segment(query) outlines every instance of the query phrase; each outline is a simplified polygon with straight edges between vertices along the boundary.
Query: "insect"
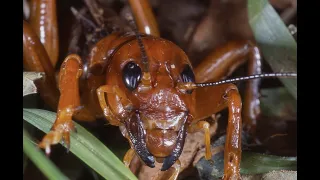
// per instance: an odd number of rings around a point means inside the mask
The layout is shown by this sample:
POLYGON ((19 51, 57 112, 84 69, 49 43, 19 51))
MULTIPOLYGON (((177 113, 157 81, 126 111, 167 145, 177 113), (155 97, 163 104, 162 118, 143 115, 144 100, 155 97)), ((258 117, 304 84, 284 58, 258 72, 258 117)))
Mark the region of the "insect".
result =
MULTIPOLYGON (((128 140, 130 147, 124 158, 124 163, 128 168, 134 156, 138 156, 143 163, 150 167, 154 167, 155 161, 163 162, 161 172, 173 168, 170 179, 176 179, 179 173, 180 165, 179 157, 182 151, 187 133, 201 131, 205 132, 205 159, 210 160, 211 156, 209 128, 210 124, 203 119, 224 109, 228 108, 229 114, 224 164, 224 179, 240 179, 241 143, 242 114, 244 114, 244 120, 249 127, 254 126, 253 122, 256 115, 258 79, 265 77, 295 77, 296 73, 281 73, 261 74, 261 58, 260 51, 255 42, 248 40, 239 40, 231 41, 212 52, 198 65, 194 68, 185 52, 172 42, 159 37, 159 31, 150 5, 147 0, 136 1, 128 0, 135 20, 129 18, 130 22, 137 22, 138 32, 116 32, 100 38, 94 42, 86 59, 81 58, 78 54, 69 54, 63 62, 60 68, 59 76, 56 80, 54 69, 57 59, 57 44, 55 1, 45 2, 38 1, 34 3, 39 14, 31 18, 31 25, 23 21, 24 65, 27 70, 45 72, 46 76, 38 85, 41 96, 52 108, 57 108, 57 117, 52 129, 42 140, 38 145, 49 154, 51 145, 56 144, 63 139, 68 146, 70 145, 70 132, 75 130, 71 119, 82 120, 94 120, 103 116, 111 125, 118 126, 122 133, 128 140), (249 76, 218 81, 247 59, 249 59, 249 76), (231 83, 244 80, 249 80, 245 99, 244 110, 242 110, 242 100, 236 86, 231 83)), ((101 36, 101 31, 95 33, 101 36)))

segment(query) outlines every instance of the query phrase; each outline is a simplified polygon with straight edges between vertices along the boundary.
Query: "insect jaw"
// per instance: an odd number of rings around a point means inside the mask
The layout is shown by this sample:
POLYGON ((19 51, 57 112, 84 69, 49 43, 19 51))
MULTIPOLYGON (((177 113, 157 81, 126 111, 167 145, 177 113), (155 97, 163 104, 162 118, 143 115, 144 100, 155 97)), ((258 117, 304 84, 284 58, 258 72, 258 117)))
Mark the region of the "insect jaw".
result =
POLYGON ((133 113, 130 118, 127 119, 124 123, 127 133, 132 145, 132 147, 136 152, 139 158, 148 166, 152 168, 156 167, 154 166, 155 161, 154 156, 149 152, 146 146, 145 138, 146 132, 144 128, 143 127, 140 117, 138 113, 133 113))
MULTIPOLYGON (((124 127, 123 132, 124 136, 128 137, 132 147, 136 152, 140 160, 144 162, 144 164, 152 168, 156 167, 155 166, 155 160, 164 162, 161 170, 164 171, 170 168, 176 161, 182 153, 182 149, 184 145, 186 134, 186 123, 189 116, 189 112, 187 111, 180 113, 181 118, 179 118, 179 122, 174 122, 176 126, 172 129, 168 130, 175 134, 176 134, 174 139, 173 144, 166 156, 161 156, 161 157, 151 153, 147 147, 147 140, 148 132, 147 134, 148 129, 146 129, 142 121, 139 111, 135 111, 124 123, 124 127)), ((154 128, 151 130, 162 131, 168 131, 160 128, 154 128)), ((168 151, 169 149, 165 149, 168 151)), ((161 138, 163 137, 158 137, 161 138)))
MULTIPOLYGON (((162 166, 161 171, 165 171, 167 170, 177 161, 181 154, 184 146, 185 140, 187 134, 186 129, 187 126, 188 112, 185 112, 181 124, 178 131, 155 128, 151 130, 147 130, 146 136, 146 145, 148 149, 149 150, 147 151, 152 153, 152 157, 155 157, 158 162, 163 162, 162 166), (160 136, 165 134, 169 135, 169 137, 163 136, 160 136), (153 148, 155 144, 157 148, 153 148), (170 143, 169 145, 165 143, 170 143)), ((150 168, 151 166, 147 164, 150 168)))
POLYGON ((178 134, 175 147, 170 155, 164 158, 163 164, 161 168, 161 171, 165 171, 167 170, 177 161, 181 154, 184 146, 185 140, 187 133, 186 129, 187 125, 186 124, 188 117, 189 116, 185 116, 184 122, 183 122, 182 126, 179 131, 178 134))

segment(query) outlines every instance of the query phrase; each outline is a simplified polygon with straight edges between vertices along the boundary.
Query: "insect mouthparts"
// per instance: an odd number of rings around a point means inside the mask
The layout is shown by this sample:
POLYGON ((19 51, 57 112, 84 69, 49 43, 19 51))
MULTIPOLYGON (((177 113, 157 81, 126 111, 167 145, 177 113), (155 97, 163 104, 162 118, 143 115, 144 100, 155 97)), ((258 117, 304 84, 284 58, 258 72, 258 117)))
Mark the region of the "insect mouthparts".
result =
POLYGON ((135 149, 135 150, 142 161, 148 166, 152 168, 156 167, 155 166, 155 159, 153 155, 149 152, 146 146, 145 137, 145 131, 142 124, 139 114, 140 113, 135 113, 126 121, 125 122, 125 126, 133 146, 132 148, 135 149))
POLYGON ((171 154, 165 158, 163 164, 161 168, 161 171, 165 171, 167 170, 177 161, 181 154, 184 146, 185 140, 187 134, 186 130, 186 126, 185 123, 188 117, 189 116, 186 116, 183 124, 180 130, 179 131, 177 138, 176 145, 171 154))

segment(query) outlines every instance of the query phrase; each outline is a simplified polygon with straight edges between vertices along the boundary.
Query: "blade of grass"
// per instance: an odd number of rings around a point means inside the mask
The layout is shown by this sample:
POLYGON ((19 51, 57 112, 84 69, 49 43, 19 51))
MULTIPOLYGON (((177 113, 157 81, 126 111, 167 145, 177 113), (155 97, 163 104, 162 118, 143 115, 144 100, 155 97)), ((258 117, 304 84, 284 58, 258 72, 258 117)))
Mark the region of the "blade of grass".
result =
POLYGON ((28 164, 28 160, 29 160, 27 156, 26 157, 25 153, 23 153, 23 173, 24 173, 26 168, 28 164))
MULTIPOLYGON (((250 23, 255 35, 258 44, 262 51, 264 58, 275 72, 297 72, 297 44, 284 23, 277 13, 269 3, 267 0, 248 0, 248 9, 249 13, 250 23)), ((296 78, 280 78, 280 79, 284 85, 295 99, 297 98, 297 82, 296 78)))
MULTIPOLYGON (((72 132, 70 136, 71 142, 70 146, 70 151, 74 154, 85 163, 93 169, 103 177, 110 180, 117 179, 123 179, 121 180, 130 179, 137 179, 128 168, 126 168, 122 162, 105 146, 100 141, 78 124, 74 121, 77 131, 77 133, 72 132)), ((42 131, 48 133, 51 127, 54 122, 56 117, 56 113, 44 110, 38 109, 27 109, 23 108, 23 119, 25 120, 42 131)), ((62 142, 61 144, 65 146, 62 142)))
POLYGON ((244 174, 257 174, 266 173, 271 171, 282 170, 297 170, 297 158, 295 157, 284 157, 269 155, 257 153, 247 152, 244 151, 242 154, 241 169, 241 173, 244 174))
POLYGON ((44 153, 37 149, 35 145, 33 143, 31 139, 25 130, 23 130, 23 150, 24 152, 30 159, 41 171, 48 179, 53 180, 59 179, 60 180, 69 180, 44 154, 44 153))

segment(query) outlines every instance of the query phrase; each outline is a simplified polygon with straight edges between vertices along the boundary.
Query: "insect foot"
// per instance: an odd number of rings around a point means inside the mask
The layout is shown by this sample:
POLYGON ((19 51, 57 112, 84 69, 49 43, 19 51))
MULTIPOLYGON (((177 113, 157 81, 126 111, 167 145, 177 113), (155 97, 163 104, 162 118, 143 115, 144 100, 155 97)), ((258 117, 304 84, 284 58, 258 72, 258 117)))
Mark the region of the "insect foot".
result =
POLYGON ((69 122, 59 123, 55 123, 52 128, 50 132, 47 134, 45 136, 39 144, 38 147, 45 149, 46 154, 50 156, 51 148, 50 146, 58 143, 62 140, 63 140, 67 147, 67 151, 69 151, 70 147, 70 132, 76 130, 72 121, 67 121, 69 122))

